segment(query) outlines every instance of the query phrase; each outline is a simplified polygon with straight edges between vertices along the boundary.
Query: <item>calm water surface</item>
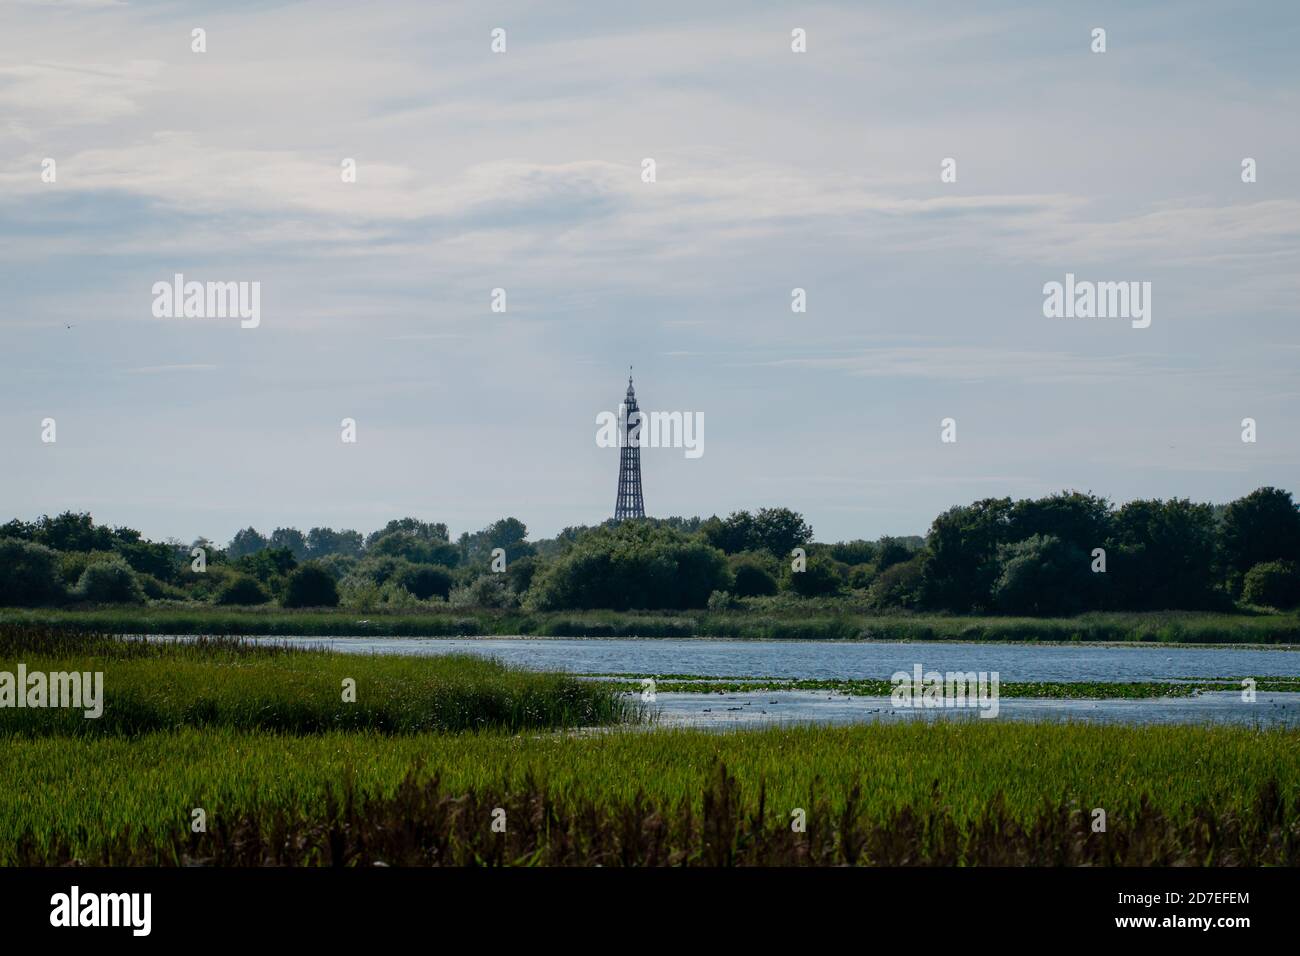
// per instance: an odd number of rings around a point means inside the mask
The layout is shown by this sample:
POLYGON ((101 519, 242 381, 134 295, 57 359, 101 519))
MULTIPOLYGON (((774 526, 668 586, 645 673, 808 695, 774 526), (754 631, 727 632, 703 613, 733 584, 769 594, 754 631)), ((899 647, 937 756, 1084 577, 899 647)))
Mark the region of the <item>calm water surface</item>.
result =
POLYGON ((926 669, 999 672, 1001 681, 1137 681, 1184 678, 1300 675, 1300 651, 1222 647, 1165 647, 1157 645, 1042 645, 939 642, 890 643, 836 641, 653 639, 407 638, 403 637, 274 638, 258 641, 329 647, 340 652, 424 655, 471 653, 495 657, 507 663, 539 669, 599 674, 629 673, 653 675, 681 674, 705 677, 772 677, 810 679, 887 678, 920 662, 926 669))
MULTIPOLYGON (((336 637, 294 638, 268 637, 249 640, 329 648, 342 653, 425 655, 472 652, 529 668, 580 673, 812 679, 884 678, 920 663, 926 670, 998 672, 1001 681, 1114 682, 1217 677, 1292 677, 1300 675, 1300 652, 1290 648, 1174 647, 1155 645, 1048 645, 923 642, 906 643, 671 639, 591 639, 336 637)), ((980 718, 977 711, 893 709, 888 697, 861 697, 823 691, 762 691, 731 694, 658 693, 654 706, 661 726, 692 726, 718 729, 788 723, 848 723, 980 718)), ((1212 692, 1186 698, 1075 700, 1002 698, 997 720, 1075 720, 1110 723, 1230 723, 1254 726, 1300 726, 1300 693, 1258 693, 1256 702, 1245 703, 1238 692, 1212 692)))

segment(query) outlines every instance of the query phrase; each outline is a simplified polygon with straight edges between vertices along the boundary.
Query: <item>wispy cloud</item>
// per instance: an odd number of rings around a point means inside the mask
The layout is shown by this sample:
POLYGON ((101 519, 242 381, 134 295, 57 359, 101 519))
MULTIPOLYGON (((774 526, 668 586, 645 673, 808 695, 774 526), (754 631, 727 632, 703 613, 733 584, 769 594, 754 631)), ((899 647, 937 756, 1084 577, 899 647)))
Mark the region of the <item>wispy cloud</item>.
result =
POLYGON ((125 371, 130 374, 150 374, 174 372, 210 371, 217 370, 218 365, 210 364, 173 364, 169 365, 146 366, 127 369, 125 371))

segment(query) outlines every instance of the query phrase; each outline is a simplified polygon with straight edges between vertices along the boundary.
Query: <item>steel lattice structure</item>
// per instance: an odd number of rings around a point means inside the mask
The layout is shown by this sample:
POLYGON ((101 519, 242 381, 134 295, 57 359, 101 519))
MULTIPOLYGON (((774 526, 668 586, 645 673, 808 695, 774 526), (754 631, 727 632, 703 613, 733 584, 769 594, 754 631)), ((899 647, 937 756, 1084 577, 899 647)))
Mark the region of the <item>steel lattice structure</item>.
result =
POLYGON ((641 518, 645 516, 641 477, 639 437, 640 431, 640 416, 634 391, 630 373, 624 405, 624 417, 622 425, 619 478, 614 518, 619 521, 628 518, 641 518))

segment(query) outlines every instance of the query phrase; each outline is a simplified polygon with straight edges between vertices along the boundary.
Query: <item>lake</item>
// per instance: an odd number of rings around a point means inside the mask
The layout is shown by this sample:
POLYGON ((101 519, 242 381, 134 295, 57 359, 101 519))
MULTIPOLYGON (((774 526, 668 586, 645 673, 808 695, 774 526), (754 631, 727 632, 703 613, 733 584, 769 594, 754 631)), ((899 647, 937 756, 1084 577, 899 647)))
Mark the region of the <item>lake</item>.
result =
POLYGON ((328 647, 340 652, 421 655, 471 653, 492 656, 506 663, 540 669, 600 674, 690 675, 704 677, 774 677, 798 679, 886 679, 897 670, 910 671, 917 662, 927 669, 999 672, 1001 681, 1140 681, 1191 678, 1300 675, 1300 652, 1288 649, 1197 646, 1053 644, 989 644, 946 642, 907 643, 773 640, 638 639, 330 637, 299 638, 249 638, 254 641, 328 647))
MULTIPOLYGON (((1201 678, 1290 677, 1300 676, 1300 652, 1289 648, 1152 645, 917 643, 764 640, 345 637, 261 637, 257 642, 326 647, 339 652, 426 655, 469 653, 490 656, 512 665, 585 674, 814 679, 886 679, 919 663, 925 670, 998 672, 1000 681, 1115 682, 1201 678)), ((975 711, 944 709, 903 710, 892 707, 888 697, 863 697, 823 691, 761 691, 723 694, 658 693, 655 703, 660 725, 722 728, 787 723, 855 723, 926 719, 981 719, 975 711)), ((1185 698, 1086 700, 1002 698, 997 720, 1076 720, 1107 723, 1232 723, 1259 726, 1300 726, 1300 693, 1259 692, 1254 703, 1243 702, 1239 692, 1208 692, 1185 698)))

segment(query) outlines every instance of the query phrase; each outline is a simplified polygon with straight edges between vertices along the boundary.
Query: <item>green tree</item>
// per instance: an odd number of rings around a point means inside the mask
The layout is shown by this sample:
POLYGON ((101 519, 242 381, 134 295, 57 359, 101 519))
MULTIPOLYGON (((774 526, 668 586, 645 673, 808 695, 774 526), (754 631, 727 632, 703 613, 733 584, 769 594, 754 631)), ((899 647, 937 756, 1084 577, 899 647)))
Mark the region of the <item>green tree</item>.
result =
POLYGON ((293 554, 294 558, 300 561, 306 558, 309 551, 306 538, 301 531, 295 528, 276 528, 272 533, 268 542, 268 547, 272 549, 280 549, 287 550, 293 554))
POLYGON ((65 590, 60 574, 60 559, 58 553, 46 546, 19 538, 0 538, 0 606, 32 606, 58 602, 65 598, 65 590))
POLYGON ((916 552, 902 539, 889 536, 882 536, 876 545, 877 555, 875 563, 877 572, 882 572, 893 566, 910 560, 916 552))
POLYGON ((1274 561, 1300 561, 1300 515, 1290 493, 1274 487, 1264 487, 1230 503, 1224 511, 1219 540, 1221 556, 1229 586, 1234 594, 1239 593, 1245 574, 1257 564, 1274 561))
POLYGON ((318 566, 309 563, 297 568, 288 577, 282 602, 285 607, 293 608, 314 607, 333 607, 339 604, 338 590, 333 577, 326 571, 318 566))
POLYGON ((35 528, 33 524, 15 518, 0 526, 0 539, 11 538, 29 541, 35 541, 35 528))
POLYGON ((473 534, 463 534, 459 541, 464 562, 469 565, 483 567, 488 565, 493 550, 499 548, 504 550, 507 563, 534 553, 534 547, 526 541, 527 535, 526 525, 517 518, 507 517, 494 522, 485 528, 473 534))
POLYGON ((1291 561, 1274 561, 1257 564, 1244 576, 1243 600, 1250 604, 1286 609, 1300 605, 1300 565, 1291 561))
POLYGON ((274 579, 286 576, 296 568, 298 563, 291 551, 283 548, 268 548, 239 558, 234 564, 235 569, 252 576, 264 584, 270 584, 274 579))
POLYGON ((256 579, 246 574, 235 574, 230 578, 217 590, 214 600, 215 604, 226 605, 252 606, 267 603, 270 599, 270 595, 256 579))
POLYGON ((76 596, 82 600, 97 603, 143 603, 145 596, 135 572, 124 560, 117 556, 90 564, 82 574, 76 588, 76 596))
POLYGON ((770 557, 757 555, 753 553, 741 553, 730 564, 734 579, 731 593, 739 597, 766 596, 776 594, 778 590, 778 579, 772 570, 770 557))
POLYGON ((233 561, 246 556, 251 555, 268 547, 268 539, 251 526, 236 533, 226 549, 228 557, 233 561))
POLYGON ((873 563, 877 556, 877 547, 875 543, 866 540, 859 539, 850 541, 836 543, 829 546, 829 553, 836 560, 849 565, 860 565, 873 563))
POLYGON ((825 556, 813 556, 808 558, 806 568, 802 571, 786 570, 784 577, 784 583, 787 589, 803 597, 831 596, 837 594, 843 589, 844 580, 835 562, 825 556))
POLYGON ((1099 584, 1109 585, 1109 602, 1122 608, 1142 610, 1169 609, 1208 609, 1220 604, 1220 594, 1216 587, 1215 562, 1216 534, 1213 510, 1209 505, 1195 504, 1186 499, 1137 500, 1126 503, 1113 517, 1111 541, 1107 544, 1107 572, 1096 576, 1099 584))
POLYGON ((444 599, 448 598, 453 585, 453 578, 450 572, 444 567, 436 565, 410 565, 396 575, 396 580, 412 594, 420 600, 427 600, 436 596, 444 599))
POLYGON ((332 553, 316 559, 312 559, 316 564, 326 570, 336 581, 340 581, 353 572, 362 563, 357 557, 336 553, 332 553))
POLYGON ((1037 499, 1018 500, 1012 508, 1009 517, 1008 541, 1021 541, 1034 536, 1052 537, 1088 553, 1098 547, 1102 547, 1109 536, 1112 513, 1110 503, 1104 498, 1088 493, 1069 491, 1037 499))
POLYGON ((339 555, 349 557, 360 557, 363 551, 364 543, 363 535, 354 530, 344 530, 336 531, 330 528, 316 527, 310 529, 306 537, 306 552, 308 557, 314 560, 333 555, 339 555))
POLYGON ((852 565, 847 578, 847 583, 850 588, 857 590, 865 590, 869 589, 878 576, 878 571, 873 564, 852 565))
POLYGON ((367 550, 367 554, 379 557, 400 557, 417 564, 440 564, 447 567, 456 567, 460 562, 460 548, 442 539, 421 536, 411 531, 399 530, 388 533, 375 540, 367 550))
POLYGON ((412 517, 390 520, 384 527, 368 535, 365 543, 368 550, 380 539, 395 532, 406 532, 421 540, 431 542, 449 542, 449 532, 446 524, 425 522, 412 517))
POLYGON ((877 575, 867 588, 867 603, 874 608, 884 610, 917 607, 922 597, 924 554, 914 553, 911 559, 891 566, 877 575))
POLYGON ((43 515, 35 522, 32 540, 59 551, 109 551, 113 549, 114 535, 109 528, 95 525, 90 514, 67 511, 53 518, 43 515))
POLYGON ((535 556, 525 556, 508 563, 505 573, 507 582, 512 590, 518 595, 522 596, 528 591, 537 572, 541 565, 540 559, 535 556))
POLYGON ((703 522, 700 529, 709 545, 728 554, 733 554, 754 549, 757 545, 754 517, 747 511, 737 511, 732 513, 724 520, 714 516, 703 522))
POLYGON ((1003 546, 998 550, 1002 570, 992 589, 993 602, 998 609, 1010 614, 1049 615, 1071 615, 1079 612, 1088 602, 1088 593, 1093 584, 1088 556, 1073 542, 1064 542, 1054 536, 1034 535, 1027 539, 1003 546))
POLYGON ((728 589, 732 581, 723 553, 704 542, 668 528, 637 521, 624 521, 614 526, 595 529, 537 573, 529 592, 530 604, 540 610, 577 608, 650 609, 704 608, 712 591, 728 589))
POLYGON ((935 519, 929 532, 923 567, 922 600, 925 606, 962 613, 987 608, 991 602, 991 589, 999 574, 998 547, 1008 542, 1011 524, 1012 508, 1011 498, 982 499, 971 505, 951 508, 935 519))
POLYGON ((137 572, 150 575, 164 582, 173 582, 179 579, 179 566, 174 549, 170 545, 140 540, 131 540, 119 539, 114 542, 113 550, 137 572))
POLYGON ((791 551, 796 547, 807 544, 812 541, 813 529, 799 514, 787 508, 762 508, 754 518, 754 529, 755 545, 765 549, 778 558, 788 557, 791 551))
POLYGON ((518 602, 517 596, 508 586, 503 574, 489 572, 475 578, 467 584, 452 589, 448 599, 449 604, 454 607, 469 607, 495 609, 503 609, 517 606, 518 602))

